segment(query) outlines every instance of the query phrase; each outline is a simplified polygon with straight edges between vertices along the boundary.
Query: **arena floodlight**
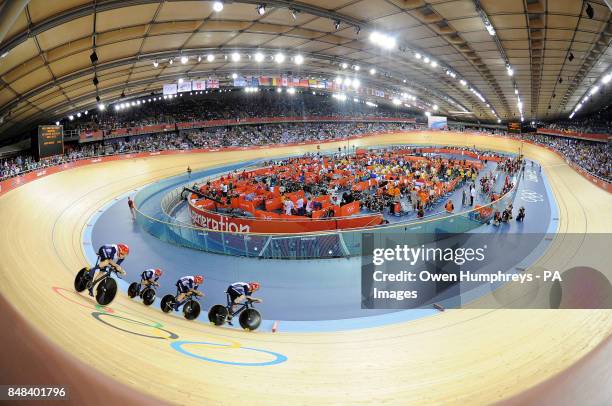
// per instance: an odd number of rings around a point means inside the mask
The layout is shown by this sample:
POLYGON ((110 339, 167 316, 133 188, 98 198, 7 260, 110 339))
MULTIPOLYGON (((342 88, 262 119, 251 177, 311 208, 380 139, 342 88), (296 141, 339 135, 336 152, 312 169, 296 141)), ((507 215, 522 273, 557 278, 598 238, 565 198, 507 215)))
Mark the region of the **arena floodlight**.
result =
POLYGON ((207 62, 213 62, 215 60, 215 56, 212 54, 208 54, 206 60, 207 58, 207 62))
POLYGON ((598 92, 599 88, 599 86, 595 86, 590 90, 589 94, 592 95, 593 95, 598 92))
POLYGON ((100 111, 104 111, 106 108, 105 104, 104 103, 100 103, 98 104, 98 108, 100 111))
POLYGON ((514 91, 515 95, 518 95, 518 89, 515 89, 514 91))
POLYGON ((350 86, 352 82, 353 81, 349 78, 345 78, 343 81, 343 84, 346 86, 350 86))
POLYGON ((425 114, 427 117, 431 116, 431 112, 427 111, 426 110, 425 114))
POLYGON ((73 115, 69 115, 68 117, 70 121, 73 121, 74 120, 74 116, 73 115))
POLYGON ((261 4, 256 7, 257 13, 261 16, 263 16, 264 15, 266 11, 265 4, 261 4))
POLYGON ((180 60, 182 64, 186 64, 189 60, 188 56, 182 56, 180 60))
POLYGON ((347 69, 348 65, 347 63, 342 63, 341 66, 342 69, 347 69))
POLYGON ((180 84, 184 83, 184 79, 183 78, 179 78, 178 81, 179 85, 180 84))
POLYGON ((371 42, 385 49, 393 49, 396 45, 396 39, 385 34, 380 33, 375 31, 370 34, 369 38, 371 42))
POLYGON ((417 52, 416 54, 415 52, 415 58, 419 60, 423 57, 422 56, 421 54, 417 52))
POLYGON ((460 79, 460 83, 464 86, 467 86, 467 82, 466 81, 462 79, 461 81, 460 79))
POLYGON ((282 88, 278 87, 280 88, 277 88, 277 91, 276 89, 277 93, 282 93, 282 88))
POLYGON ((276 63, 280 64, 284 62, 285 60, 285 56, 284 54, 279 52, 279 53, 276 54, 274 58, 276 63))
POLYGON ((159 65, 158 61, 154 61, 153 64, 154 68, 157 68, 159 65))
POLYGON ((77 118, 80 118, 81 117, 81 113, 79 111, 77 114, 77 118))
POLYGON ((376 70, 375 68, 371 68, 369 72, 371 74, 369 75, 374 75, 376 74, 376 70))
POLYGON ((430 66, 434 68, 438 67, 437 66, 437 62, 435 61, 431 61, 430 66))
POLYGON ((439 106, 435 104, 432 106, 434 111, 437 111, 439 107, 437 107, 439 106))
POLYGON ((354 89, 358 89, 360 86, 360 82, 359 80, 355 78, 352 82, 352 86, 354 89))
POLYGON ((427 64, 431 62, 430 61, 429 57, 424 57, 423 61, 427 64))
POLYGON ((359 65, 355 65, 354 68, 355 71, 359 71, 360 70, 360 66, 359 65))
POLYGON ((501 119, 497 119, 497 123, 501 123, 501 119))
POLYGON ((174 62, 174 59, 172 58, 169 59, 169 63, 171 66, 174 62))
POLYGON ((202 61, 202 57, 200 56, 198 56, 197 61, 198 59, 198 63, 200 63, 202 61))
POLYGON ((612 78, 612 73, 606 75, 602 78, 601 82, 604 84, 605 84, 609 83, 612 78))
POLYGON ((304 57, 301 55, 297 55, 294 57, 294 61, 297 65, 301 65, 304 61, 304 57))
POLYGON ((237 79, 238 76, 237 73, 234 73, 231 75, 232 79, 237 79))
POLYGON ((395 106, 396 104, 396 106, 401 104, 401 101, 399 99, 395 98, 391 100, 393 101, 392 102, 395 106))
POLYGON ((235 52, 231 54, 231 60, 234 62, 239 62, 241 58, 241 55, 239 53, 235 52))
POLYGON ((220 12, 223 10, 224 6, 223 2, 221 1, 215 1, 213 4, 213 10, 216 12, 220 12))
POLYGON ((335 78, 335 83, 339 85, 342 84, 343 80, 340 76, 339 76, 335 78))
POLYGON ((288 93, 292 95, 296 93, 296 89, 292 87, 287 89, 287 93, 288 93))
POLYGON ((264 55, 260 52, 256 52, 258 53, 255 53, 254 58, 256 62, 261 62, 265 59, 264 55))
POLYGON ((60 124, 59 120, 58 122, 57 120, 55 123, 56 126, 59 126, 60 124))
POLYGON ((507 68, 507 75, 511 77, 513 76, 514 72, 514 71, 510 65, 508 65, 507 68))

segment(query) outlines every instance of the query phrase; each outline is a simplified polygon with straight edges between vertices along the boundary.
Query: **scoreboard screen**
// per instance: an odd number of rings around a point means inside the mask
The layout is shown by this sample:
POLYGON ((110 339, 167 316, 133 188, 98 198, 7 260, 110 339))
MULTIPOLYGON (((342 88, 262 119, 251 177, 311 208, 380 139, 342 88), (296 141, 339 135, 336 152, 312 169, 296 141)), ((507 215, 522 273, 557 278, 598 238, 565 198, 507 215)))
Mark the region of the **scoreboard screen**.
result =
POLYGON ((63 130, 63 126, 51 125, 42 125, 38 127, 37 152, 38 159, 40 159, 63 154, 64 150, 63 130))
POLYGON ((508 132, 516 133, 520 133, 521 131, 521 123, 519 122, 508 122, 507 127, 508 132))

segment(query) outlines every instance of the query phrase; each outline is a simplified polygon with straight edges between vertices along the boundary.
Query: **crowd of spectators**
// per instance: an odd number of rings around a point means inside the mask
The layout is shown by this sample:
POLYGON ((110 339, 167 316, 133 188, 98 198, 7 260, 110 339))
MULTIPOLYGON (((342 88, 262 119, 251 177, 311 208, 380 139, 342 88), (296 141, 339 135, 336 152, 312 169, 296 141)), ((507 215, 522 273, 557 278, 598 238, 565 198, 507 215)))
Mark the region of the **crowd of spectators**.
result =
POLYGON ((376 123, 298 123, 294 124, 278 124, 225 127, 203 130, 189 130, 178 132, 166 133, 110 139, 104 141, 66 146, 65 154, 36 162, 32 156, 19 156, 8 159, 0 160, 0 180, 19 175, 23 173, 59 164, 96 156, 143 152, 150 152, 166 150, 184 150, 196 148, 216 148, 236 146, 250 146, 332 140, 362 134, 415 128, 410 124, 376 123))
POLYGON ((67 130, 97 130, 110 131, 114 129, 166 123, 201 121, 224 119, 237 120, 259 117, 303 117, 307 116, 374 117, 415 118, 415 113, 384 105, 374 108, 363 103, 341 102, 325 94, 312 95, 306 92, 298 96, 272 91, 262 91, 246 94, 241 90, 227 91, 221 97, 216 93, 196 95, 183 94, 183 96, 170 99, 163 99, 149 102, 152 97, 145 97, 146 103, 115 111, 112 106, 102 112, 94 110, 71 121, 65 119, 62 123, 67 130))
POLYGON ((576 164, 588 172, 608 181, 612 181, 612 162, 610 154, 610 143, 593 142, 569 138, 536 134, 523 134, 521 138, 550 147, 557 151, 568 160, 576 164))
POLYGON ((608 104, 594 113, 585 117, 577 118, 570 120, 558 120, 553 123, 542 124, 542 127, 567 132, 587 133, 596 134, 612 134, 612 104, 608 104))

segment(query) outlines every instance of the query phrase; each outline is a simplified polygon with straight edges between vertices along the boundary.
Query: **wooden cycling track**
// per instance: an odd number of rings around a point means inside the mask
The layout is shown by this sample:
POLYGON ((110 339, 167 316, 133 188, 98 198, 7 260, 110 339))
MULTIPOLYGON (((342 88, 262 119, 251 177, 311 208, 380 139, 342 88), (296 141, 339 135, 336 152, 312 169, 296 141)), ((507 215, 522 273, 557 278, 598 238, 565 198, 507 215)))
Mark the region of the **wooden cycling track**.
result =
MULTIPOLYGON (((249 347, 265 349, 287 355, 287 362, 267 367, 244 367, 207 362, 172 351, 169 339, 146 338, 112 328, 93 317, 94 301, 74 293, 71 288, 75 272, 87 263, 82 250, 82 234, 88 220, 102 205, 143 184, 184 172, 188 164, 195 169, 264 157, 316 151, 314 144, 253 150, 160 156, 89 165, 45 177, 15 189, 0 198, 0 293, 27 326, 24 347, 42 341, 60 353, 49 359, 90 367, 96 372, 97 388, 129 388, 157 399, 179 404, 221 404, 245 401, 256 404, 486 404, 512 398, 565 371, 603 343, 609 343, 612 330, 612 310, 451 310, 411 322, 362 330, 327 333, 252 333, 218 328, 164 314, 157 308, 147 308, 120 293, 110 306, 116 315, 148 323, 157 322, 183 340, 213 342, 227 347, 203 346, 193 351, 204 356, 248 362, 263 362, 271 357, 243 349, 249 347), (60 286, 69 291, 60 291, 70 302, 51 289, 60 286)), ((558 233, 604 233, 612 231, 612 200, 609 194, 585 180, 552 151, 525 143, 523 153, 542 164, 560 211, 558 233)), ((418 144, 441 145, 476 145, 480 148, 517 152, 520 143, 513 139, 437 131, 367 137, 351 141, 351 145, 418 144)), ((578 246, 564 247, 562 238, 555 241, 535 265, 541 269, 568 269, 573 263, 603 269, 596 258, 580 258, 578 246)), ((167 337, 161 330, 105 315, 107 321, 145 335, 167 337)), ((325 144, 325 148, 346 146, 346 142, 325 144)), ((132 273, 141 271, 132 263, 132 273)))

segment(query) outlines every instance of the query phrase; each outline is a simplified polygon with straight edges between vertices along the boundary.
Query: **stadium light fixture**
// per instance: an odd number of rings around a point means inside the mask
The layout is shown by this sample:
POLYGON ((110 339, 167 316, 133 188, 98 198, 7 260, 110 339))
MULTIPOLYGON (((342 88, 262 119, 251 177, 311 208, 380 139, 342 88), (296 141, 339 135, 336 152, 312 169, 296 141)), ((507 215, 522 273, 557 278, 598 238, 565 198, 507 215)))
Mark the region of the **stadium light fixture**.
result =
POLYGON ((434 111, 437 111, 439 107, 437 106, 439 105, 434 104, 432 107, 434 111))
POLYGON ((232 79, 237 79, 238 76, 237 73, 234 73, 231 75, 232 79))
POLYGON ((435 61, 431 61, 430 66, 434 68, 438 67, 437 66, 437 62, 435 61))
POLYGON ((185 81, 184 80, 183 78, 179 78, 178 81, 179 84, 181 84, 185 81))
POLYGON ((104 103, 100 103, 98 104, 98 108, 100 111, 104 111, 106 108, 105 104, 104 103))
POLYGON ((425 114, 427 117, 431 116, 431 112, 427 111, 426 110, 425 114))
POLYGON ((202 61, 202 57, 200 56, 198 56, 197 61, 198 59, 198 63, 200 63, 202 61))
POLYGON ((277 88, 277 91, 276 89, 277 93, 282 93, 282 88, 278 87, 280 88, 277 88))
POLYGON ((261 4, 256 7, 257 13, 261 16, 263 16, 264 15, 266 11, 265 4, 261 4))
POLYGON ((294 58, 294 60, 295 64, 300 65, 304 62, 304 57, 301 55, 296 55, 294 58))
POLYGON ((467 86, 467 82, 466 81, 462 79, 461 81, 460 79, 460 83, 464 86, 467 86))
POLYGON ((359 80, 355 78, 352 82, 352 86, 354 89, 358 89, 360 86, 360 82, 359 80))
POLYGON ((489 21, 485 21, 485 27, 490 35, 493 36, 495 36, 496 33, 494 28, 490 22, 489 21))
POLYGON ((55 123, 56 126, 59 126, 60 124, 59 120, 58 122, 57 120, 55 123))
POLYGON ((419 60, 423 57, 422 56, 421 54, 417 52, 416 54, 415 52, 415 58, 419 60))
POLYGON ((507 75, 511 77, 513 76, 514 72, 514 71, 510 65, 509 65, 506 67, 507 71, 507 75))
POLYGON ((291 94, 292 95, 296 93, 296 89, 292 87, 291 87, 287 89, 287 93, 291 94))
POLYGON ((231 60, 234 62, 239 62, 241 58, 241 55, 239 53, 235 52, 231 54, 231 60))
POLYGON ((427 64, 431 62, 430 61, 429 57, 424 57, 423 61, 427 64))
POLYGON ((74 120, 74 116, 73 115, 69 115, 68 117, 70 121, 73 121, 74 120))
POLYGON ((81 117, 81 113, 79 111, 77 114, 77 118, 80 118, 81 117))
POLYGON ((595 86, 590 90, 589 94, 592 95, 593 95, 599 91, 599 86, 595 86))
POLYGON ((369 38, 371 42, 385 49, 393 49, 396 45, 396 40, 392 37, 375 31, 370 34, 369 38))
POLYGON ((186 56, 182 56, 180 59, 180 60, 182 64, 186 64, 188 62, 189 58, 186 56))
POLYGON ((369 71, 370 75, 375 75, 377 71, 376 70, 375 68, 371 68, 369 71))
POLYGON ((612 78, 612 73, 609 73, 602 78, 601 82, 604 84, 605 84, 609 83, 612 78))
POLYGON ((256 52, 254 56, 255 61, 259 63, 263 61, 265 59, 264 55, 260 52, 256 52))
POLYGON ((215 1, 213 4, 213 10, 216 12, 220 12, 223 10, 224 6, 223 2, 221 1, 215 1))
POLYGON ((399 99, 395 98, 393 100, 392 98, 392 103, 397 106, 401 104, 401 101, 399 99))
POLYGON ((284 62, 285 60, 285 56, 284 54, 279 52, 279 53, 276 54, 274 58, 276 63, 280 64, 284 62))
POLYGON ((206 60, 207 58, 207 62, 213 62, 215 60, 215 56, 212 54, 208 54, 206 60))
POLYGON ((172 65, 174 61, 174 59, 172 58, 169 59, 169 64, 172 65))
POLYGON ((154 61, 153 64, 154 68, 157 68, 159 65, 158 61, 154 61))
POLYGON ((350 86, 352 82, 353 81, 349 78, 345 78, 343 82, 344 85, 346 86, 350 86))
POLYGON ((348 64, 347 63, 343 63, 340 65, 342 69, 346 69, 348 68, 348 64))
POLYGON ((335 83, 339 85, 342 84, 343 80, 340 76, 339 76, 335 78, 335 83))
POLYGON ((501 123, 501 119, 497 119, 497 123, 501 123))
POLYGON ((359 65, 355 65, 354 68, 355 71, 359 71, 360 70, 360 66, 359 65))

